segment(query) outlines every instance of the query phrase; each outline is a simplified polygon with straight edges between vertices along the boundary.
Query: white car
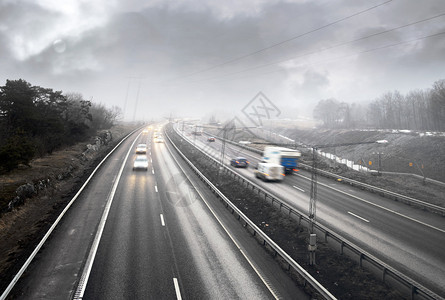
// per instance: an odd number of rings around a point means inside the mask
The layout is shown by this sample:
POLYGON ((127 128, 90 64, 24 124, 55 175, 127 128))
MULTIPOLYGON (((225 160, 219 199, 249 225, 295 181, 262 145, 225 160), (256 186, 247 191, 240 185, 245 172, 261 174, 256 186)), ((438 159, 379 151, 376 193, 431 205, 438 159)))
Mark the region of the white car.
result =
POLYGON ((157 143, 163 143, 164 141, 162 137, 163 136, 157 136, 159 137, 155 137, 154 142, 157 143))
POLYGON ((145 144, 140 144, 138 145, 137 145, 136 149, 136 153, 139 154, 145 154, 147 151, 147 145, 145 144))
POLYGON ((147 170, 148 168, 148 161, 147 156, 143 155, 138 155, 135 160, 133 166, 133 170, 137 170, 140 169, 147 170))

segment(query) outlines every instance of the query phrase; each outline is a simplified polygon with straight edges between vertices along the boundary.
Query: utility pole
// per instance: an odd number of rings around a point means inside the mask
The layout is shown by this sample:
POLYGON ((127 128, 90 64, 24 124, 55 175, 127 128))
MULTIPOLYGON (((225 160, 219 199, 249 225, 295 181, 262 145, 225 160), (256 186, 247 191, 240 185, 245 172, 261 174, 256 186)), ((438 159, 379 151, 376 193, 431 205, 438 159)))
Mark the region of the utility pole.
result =
POLYGON ((134 122, 136 118, 136 114, 138 106, 139 99, 139 95, 141 86, 141 80, 139 80, 138 85, 137 93, 136 98, 134 110, 133 115, 133 119, 132 121, 134 122))
POLYGON ((126 94, 124 103, 124 107, 123 112, 124 118, 125 118, 127 107, 128 97, 130 86, 131 81, 131 77, 130 77, 127 85, 126 94))
POLYGON ((312 147, 312 164, 311 185, 310 199, 309 210, 309 230, 311 234, 314 233, 314 225, 316 222, 316 212, 317 190, 317 155, 317 149, 316 147, 312 147))
POLYGON ((382 154, 380 150, 378 153, 378 176, 379 176, 383 175, 381 173, 382 169, 381 158, 381 154, 382 154))
POLYGON ((228 136, 227 131, 228 130, 227 123, 223 128, 223 134, 221 150, 220 154, 220 158, 217 176, 217 180, 218 184, 221 184, 221 173, 223 169, 224 161, 225 157, 225 153, 227 134, 228 136))
POLYGON ((348 146, 366 144, 386 144, 389 142, 385 140, 381 140, 377 141, 367 142, 349 143, 324 145, 312 146, 312 159, 313 157, 311 180, 311 190, 309 208, 309 243, 308 248, 310 256, 310 263, 311 265, 315 264, 315 251, 317 247, 316 244, 316 235, 314 231, 314 226, 316 223, 316 217, 317 195, 317 184, 318 186, 317 177, 317 152, 318 148, 326 148, 342 146, 348 146))
POLYGON ((317 148, 312 146, 312 157, 313 161, 312 163, 311 186, 310 200, 309 209, 309 246, 308 244, 309 258, 310 256, 309 263, 311 265, 316 265, 315 256, 315 251, 317 247, 316 242, 316 235, 314 232, 314 225, 316 221, 316 212, 317 190, 317 148))

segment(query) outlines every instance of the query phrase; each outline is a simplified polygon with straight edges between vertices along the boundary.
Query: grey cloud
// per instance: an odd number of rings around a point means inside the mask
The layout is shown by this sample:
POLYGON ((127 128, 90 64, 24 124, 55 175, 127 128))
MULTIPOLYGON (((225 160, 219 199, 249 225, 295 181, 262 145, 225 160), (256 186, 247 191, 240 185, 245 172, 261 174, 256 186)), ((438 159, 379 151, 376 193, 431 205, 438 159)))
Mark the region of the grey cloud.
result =
MULTIPOLYGON (((445 30, 442 19, 326 51, 322 50, 333 45, 429 16, 445 10, 443 1, 426 1, 432 5, 419 5, 418 1, 392 2, 373 11, 300 37, 284 44, 253 55, 243 56, 312 30, 372 5, 367 1, 343 1, 336 4, 309 2, 268 2, 260 5, 253 2, 230 12, 227 3, 202 5, 189 1, 177 6, 164 1, 144 6, 136 0, 123 9, 114 8, 104 24, 75 35, 60 36, 66 46, 63 52, 54 51, 52 41, 39 53, 22 61, 17 61, 3 42, 0 47, 2 55, 0 77, 4 79, 22 77, 32 83, 66 91, 80 92, 86 97, 114 105, 123 105, 127 94, 127 110, 132 116, 138 90, 140 111, 157 115, 171 110, 192 114, 201 111, 214 111, 216 107, 229 110, 240 108, 261 90, 272 99, 278 99, 288 106, 305 105, 308 111, 322 98, 327 98, 330 91, 336 91, 340 100, 373 98, 389 89, 407 89, 419 78, 412 73, 425 74, 418 85, 429 85, 443 75, 444 39, 440 37, 419 41, 417 47, 408 48, 398 47, 361 54, 363 51, 430 32, 445 30), (255 67, 295 57, 298 68, 275 64, 262 68, 255 67), (366 87, 358 98, 355 94, 357 85, 366 87), (343 81, 347 83, 354 82, 353 86, 334 86, 343 81), (302 78, 302 82, 294 81, 295 74, 302 78), (348 54, 351 58, 338 59, 348 54), (230 61, 240 56, 244 59, 230 61), (229 61, 221 66, 207 69, 229 61)), ((40 25, 33 33, 37 36, 58 24, 61 15, 43 9, 36 4, 4 5, 0 11, 0 28, 18 28, 0 31, 0 41, 10 41, 30 21, 40 25)))

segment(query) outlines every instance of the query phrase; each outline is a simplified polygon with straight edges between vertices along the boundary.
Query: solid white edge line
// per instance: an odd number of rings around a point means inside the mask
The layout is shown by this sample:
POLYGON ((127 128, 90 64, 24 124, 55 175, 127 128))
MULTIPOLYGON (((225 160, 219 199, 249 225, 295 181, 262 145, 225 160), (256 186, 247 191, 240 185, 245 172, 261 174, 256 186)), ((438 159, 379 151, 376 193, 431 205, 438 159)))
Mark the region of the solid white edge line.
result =
POLYGON ((163 226, 165 226, 165 223, 163 214, 160 214, 161 224, 163 226))
POLYGON ((98 248, 99 244, 107 219, 114 197, 115 193, 124 169, 126 163, 136 141, 140 134, 139 134, 133 142, 128 151, 119 171, 117 178, 113 185, 111 192, 109 196, 100 222, 97 231, 91 248, 80 280, 73 298, 75 300, 83 298, 89 278, 93 264, 98 248))
POLYGON ((349 214, 366 222, 369 223, 370 221, 364 218, 353 213, 349 211, 348 210, 348 214, 349 214))
MULTIPOLYGON (((436 227, 418 220, 408 216, 404 215, 403 214, 390 209, 385 207, 371 202, 354 195, 345 192, 323 183, 318 182, 319 185, 322 185, 344 194, 351 197, 368 204, 379 208, 383 210, 385 210, 389 212, 412 221, 423 225, 441 232, 445 233, 445 230, 436 227)), ((311 179, 301 175, 297 175, 308 180, 312 180, 311 179)))
POLYGON ((0 300, 5 300, 8 295, 12 289, 18 281, 41 248, 53 231, 65 214, 82 192, 85 188, 91 179, 106 160, 124 141, 138 129, 136 129, 130 133, 117 144, 104 158, 96 167, 75 195, 60 214, 53 224, 48 230, 42 239, 28 258, 8 286, 4 291, 0 297, 0 300))
MULTIPOLYGON (((201 192, 200 192, 181 166, 173 155, 172 156, 177 163, 179 167, 187 178, 190 183, 194 188, 197 193, 203 201, 215 218, 232 241, 247 261, 258 276, 267 288, 274 298, 275 299, 279 299, 275 292, 253 263, 244 252, 229 231, 223 224, 219 217, 216 215, 215 211, 211 208, 209 204, 205 199, 201 192)), ((171 154, 171 151, 167 145, 167 150, 168 148, 171 154)))
POLYGON ((178 281, 177 278, 173 278, 174 286, 177 298, 177 300, 182 300, 181 294, 178 281))

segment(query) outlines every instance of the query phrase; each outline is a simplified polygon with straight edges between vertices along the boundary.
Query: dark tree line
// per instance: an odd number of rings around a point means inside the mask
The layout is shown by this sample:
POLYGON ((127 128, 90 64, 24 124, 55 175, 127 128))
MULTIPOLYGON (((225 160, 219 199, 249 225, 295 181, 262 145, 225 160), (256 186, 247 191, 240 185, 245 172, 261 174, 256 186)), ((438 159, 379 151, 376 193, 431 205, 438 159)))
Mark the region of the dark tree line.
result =
POLYGON ((98 130, 110 128, 120 116, 120 109, 114 107, 110 110, 101 104, 97 105, 88 100, 83 99, 80 94, 72 93, 64 95, 61 91, 56 91, 38 86, 33 86, 24 80, 7 80, 5 86, 0 86, 0 171, 9 171, 21 164, 27 165, 36 155, 41 156, 60 148, 86 139, 98 130))
POLYGON ((435 131, 445 131, 445 80, 440 80, 435 82, 431 89, 410 91, 407 95, 402 95, 399 91, 388 92, 379 97, 367 105, 353 104, 338 101, 334 99, 328 99, 319 101, 313 112, 313 117, 323 122, 323 126, 331 128, 365 128, 388 129, 401 129, 435 131))

